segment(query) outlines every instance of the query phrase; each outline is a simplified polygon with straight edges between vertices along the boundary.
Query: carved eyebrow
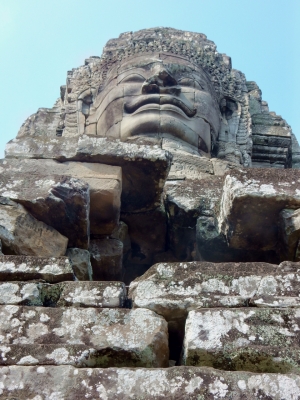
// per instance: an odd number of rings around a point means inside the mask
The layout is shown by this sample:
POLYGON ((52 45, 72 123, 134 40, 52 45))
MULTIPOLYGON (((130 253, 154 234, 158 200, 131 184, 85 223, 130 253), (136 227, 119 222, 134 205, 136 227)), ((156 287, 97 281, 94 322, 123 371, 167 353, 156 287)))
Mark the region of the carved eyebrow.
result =
POLYGON ((179 80, 178 79, 178 83, 183 83, 181 84, 186 85, 193 86, 191 85, 192 83, 194 87, 194 83, 195 84, 199 85, 201 89, 204 89, 204 85, 194 78, 184 77, 179 80), (185 82, 182 82, 183 81, 185 82))
POLYGON ((136 82, 140 82, 145 81, 146 78, 142 75, 137 73, 131 73, 124 77, 119 83, 125 82, 127 81, 136 82))

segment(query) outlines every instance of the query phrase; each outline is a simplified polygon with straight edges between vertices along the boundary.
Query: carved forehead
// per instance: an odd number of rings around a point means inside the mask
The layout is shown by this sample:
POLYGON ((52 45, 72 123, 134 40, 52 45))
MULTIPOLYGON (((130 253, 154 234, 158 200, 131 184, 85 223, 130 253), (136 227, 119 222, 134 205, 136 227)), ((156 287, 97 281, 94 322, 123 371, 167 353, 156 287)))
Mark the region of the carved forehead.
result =
POLYGON ((171 54, 157 53, 158 54, 147 55, 141 55, 128 59, 120 64, 114 66, 107 75, 107 83, 118 76, 120 82, 120 78, 128 75, 132 73, 139 73, 146 78, 154 71, 157 66, 161 66, 167 68, 170 73, 177 79, 184 77, 189 77, 194 78, 206 83, 207 89, 214 91, 210 78, 206 72, 199 66, 194 64, 184 57, 171 54))

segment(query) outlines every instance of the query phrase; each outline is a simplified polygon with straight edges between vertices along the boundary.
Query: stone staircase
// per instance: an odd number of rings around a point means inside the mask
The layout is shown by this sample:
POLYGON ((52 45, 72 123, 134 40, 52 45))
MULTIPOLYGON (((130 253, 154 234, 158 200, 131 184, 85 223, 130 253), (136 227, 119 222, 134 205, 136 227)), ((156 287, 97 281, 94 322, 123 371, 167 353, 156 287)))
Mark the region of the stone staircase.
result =
POLYGON ((48 258, 44 257, 0 255, 0 338, 0 399, 7 399, 235 399, 298 399, 300 395, 300 351, 299 347, 300 329, 299 297, 300 275, 300 263, 286 261, 278 265, 263 263, 227 263, 193 262, 157 263, 142 276, 133 281, 128 290, 122 282, 75 281, 72 262, 66 257, 48 258))

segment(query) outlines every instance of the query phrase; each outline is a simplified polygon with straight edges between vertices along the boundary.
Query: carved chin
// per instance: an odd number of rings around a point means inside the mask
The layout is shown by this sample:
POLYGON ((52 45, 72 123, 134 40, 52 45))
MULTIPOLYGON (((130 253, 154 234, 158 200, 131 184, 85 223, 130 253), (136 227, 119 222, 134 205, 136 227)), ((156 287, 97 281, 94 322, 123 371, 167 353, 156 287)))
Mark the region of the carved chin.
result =
POLYGON ((201 143, 201 149, 210 152, 211 144, 210 125, 201 118, 193 118, 192 120, 188 120, 185 118, 180 118, 180 115, 174 116, 173 112, 164 111, 157 109, 149 109, 134 115, 124 116, 121 123, 121 139, 124 140, 131 136, 143 135, 147 135, 151 136, 159 134, 160 135, 172 136, 184 141, 197 148, 199 147, 199 143, 201 143))

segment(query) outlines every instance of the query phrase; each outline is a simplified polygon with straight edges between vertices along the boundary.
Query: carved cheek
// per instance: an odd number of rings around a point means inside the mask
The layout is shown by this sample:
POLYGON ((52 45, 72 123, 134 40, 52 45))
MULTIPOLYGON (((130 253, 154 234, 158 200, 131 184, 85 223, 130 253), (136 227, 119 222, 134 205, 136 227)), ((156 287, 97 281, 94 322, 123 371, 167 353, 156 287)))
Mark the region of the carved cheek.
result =
POLYGON ((213 100, 212 96, 207 92, 197 90, 195 93, 195 107, 197 110, 196 116, 204 119, 209 122, 215 132, 219 132, 220 124, 220 114, 216 104, 213 100))

